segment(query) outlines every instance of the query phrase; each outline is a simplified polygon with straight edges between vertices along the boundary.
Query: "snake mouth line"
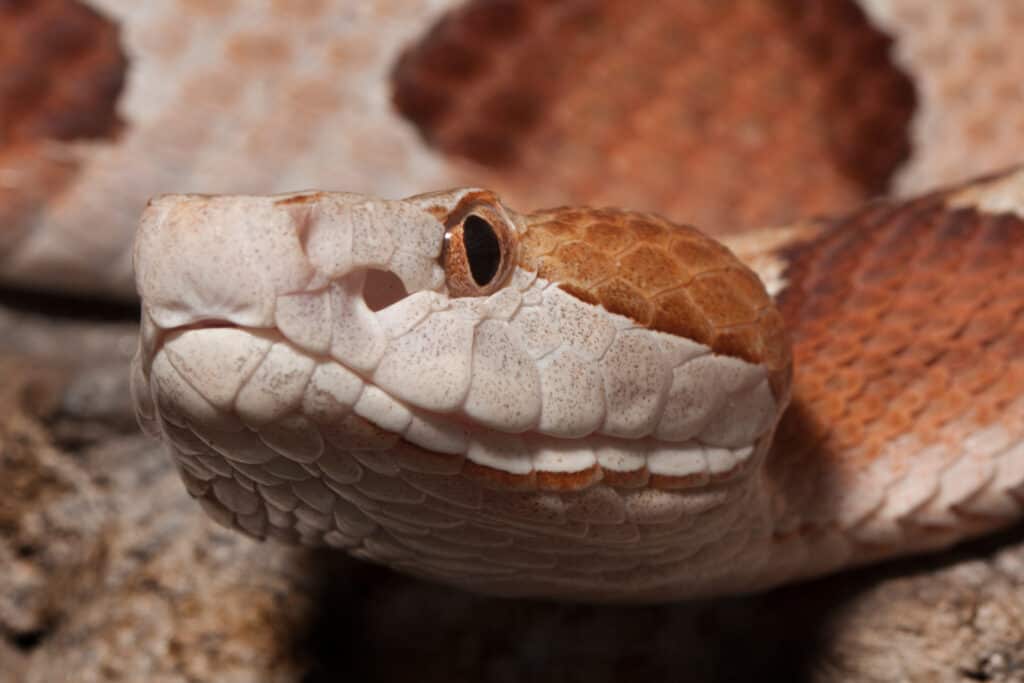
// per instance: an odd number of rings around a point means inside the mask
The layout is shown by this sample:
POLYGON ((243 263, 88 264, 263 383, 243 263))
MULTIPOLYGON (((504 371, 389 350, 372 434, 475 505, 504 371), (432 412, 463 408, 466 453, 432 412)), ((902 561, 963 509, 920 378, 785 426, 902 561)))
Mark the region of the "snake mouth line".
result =
MULTIPOLYGON (((162 330, 159 338, 162 342, 168 333, 177 333, 195 330, 214 329, 244 329, 243 327, 227 319, 201 319, 189 324, 168 329, 162 330)), ((156 349, 158 350, 162 347, 162 343, 158 343, 156 349)))

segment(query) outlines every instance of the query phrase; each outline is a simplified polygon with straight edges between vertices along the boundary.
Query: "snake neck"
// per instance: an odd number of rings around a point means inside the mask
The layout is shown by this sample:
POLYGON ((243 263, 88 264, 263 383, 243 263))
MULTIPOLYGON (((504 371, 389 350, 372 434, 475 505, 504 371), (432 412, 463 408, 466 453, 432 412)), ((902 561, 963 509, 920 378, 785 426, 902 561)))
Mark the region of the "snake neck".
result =
POLYGON ((1021 189, 1020 173, 955 193, 942 192, 904 203, 880 202, 824 228, 820 237, 778 252, 786 262, 778 304, 794 339, 793 401, 780 422, 764 475, 773 500, 773 543, 802 548, 811 560, 799 564, 801 574, 821 573, 842 566, 947 545, 963 537, 1007 524, 1021 513, 1024 472, 1024 226, 1021 216, 1001 209, 991 199, 1021 189))

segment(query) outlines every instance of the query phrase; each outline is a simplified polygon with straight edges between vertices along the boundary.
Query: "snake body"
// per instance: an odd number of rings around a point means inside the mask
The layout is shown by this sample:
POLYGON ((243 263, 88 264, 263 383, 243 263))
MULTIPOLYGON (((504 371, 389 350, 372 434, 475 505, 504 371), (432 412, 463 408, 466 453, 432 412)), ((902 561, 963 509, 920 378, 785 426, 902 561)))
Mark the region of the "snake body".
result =
POLYGON ((606 600, 652 601, 753 591, 883 558, 942 547, 1019 519, 1024 495, 1024 172, 1017 171, 911 200, 873 203, 844 219, 817 221, 733 239, 732 251, 695 230, 649 214, 613 209, 566 208, 519 215, 487 190, 461 189, 389 201, 347 193, 310 192, 266 197, 173 195, 152 200, 142 219, 134 254, 144 325, 132 380, 141 423, 167 446, 189 491, 215 520, 257 538, 335 547, 407 572, 487 593, 606 600))

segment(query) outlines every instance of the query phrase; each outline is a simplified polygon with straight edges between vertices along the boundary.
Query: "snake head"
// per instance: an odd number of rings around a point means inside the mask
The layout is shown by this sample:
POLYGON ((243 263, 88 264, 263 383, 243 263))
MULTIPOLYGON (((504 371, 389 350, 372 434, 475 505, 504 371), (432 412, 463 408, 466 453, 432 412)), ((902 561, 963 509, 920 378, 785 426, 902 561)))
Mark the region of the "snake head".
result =
MULTIPOLYGON (((144 331, 134 377, 140 419, 167 442, 190 490, 221 521, 256 536, 365 549, 366 534, 384 533, 394 542, 404 522, 361 534, 339 528, 381 505, 470 509, 474 525, 525 524, 525 534, 543 536, 574 518, 601 515, 632 525, 685 516, 694 491, 738 490, 764 454, 788 395, 790 360, 780 317, 757 278, 726 249, 695 230, 652 215, 615 210, 561 209, 520 215, 485 190, 463 189, 387 201, 352 194, 313 192, 271 197, 169 196, 153 200, 143 217, 134 252, 144 331)), ((413 561, 413 569, 449 578, 453 572, 413 561)))

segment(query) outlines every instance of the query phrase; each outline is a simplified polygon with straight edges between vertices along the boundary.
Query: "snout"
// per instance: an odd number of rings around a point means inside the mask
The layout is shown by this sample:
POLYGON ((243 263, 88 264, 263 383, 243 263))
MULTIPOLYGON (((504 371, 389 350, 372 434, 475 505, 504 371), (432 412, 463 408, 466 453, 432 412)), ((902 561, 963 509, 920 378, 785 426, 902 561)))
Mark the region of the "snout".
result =
POLYGON ((287 329, 296 325, 295 317, 305 317, 299 328, 315 327, 318 300, 329 306, 326 293, 333 286, 342 288, 346 296, 355 296, 369 311, 378 311, 417 291, 442 291, 445 277, 439 260, 444 238, 444 227, 436 217, 407 203, 373 199, 350 193, 303 193, 270 197, 238 196, 167 195, 152 200, 144 213, 136 239, 134 254, 137 288, 150 318, 159 328, 170 329, 216 321, 242 327, 287 329))

